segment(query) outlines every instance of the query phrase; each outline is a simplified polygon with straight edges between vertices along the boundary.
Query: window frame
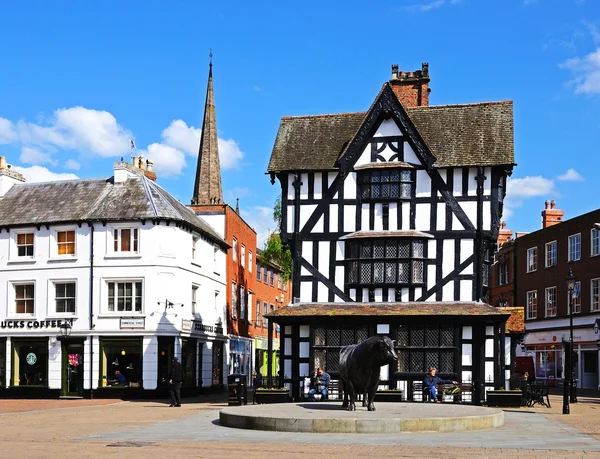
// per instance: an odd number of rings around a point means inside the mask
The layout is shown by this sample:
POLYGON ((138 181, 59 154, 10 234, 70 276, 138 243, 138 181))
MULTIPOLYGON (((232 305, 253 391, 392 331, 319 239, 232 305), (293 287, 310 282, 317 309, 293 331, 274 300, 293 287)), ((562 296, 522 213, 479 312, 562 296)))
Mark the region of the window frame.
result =
MULTIPOLYGON (((576 281, 574 285, 573 300, 572 298, 573 308, 573 314, 577 314, 581 313, 581 281, 576 281)), ((567 314, 570 315, 571 313, 571 303, 569 300, 569 293, 567 289, 567 314)))
POLYGON ((256 301, 256 315, 255 319, 256 319, 255 325, 256 327, 260 327, 262 326, 262 322, 261 317, 262 319, 261 310, 261 301, 262 300, 258 299, 256 301))
POLYGON ((499 262, 498 265, 498 285, 503 286, 501 285, 506 285, 509 283, 508 278, 508 263, 509 262, 505 261, 503 262, 499 262))
POLYGON ((238 241, 236 237, 233 237, 232 242, 232 259, 234 263, 237 263, 238 259, 237 253, 238 249, 238 241))
POLYGON ((254 262, 253 257, 253 253, 250 249, 248 252, 248 269, 249 273, 253 273, 253 266, 254 262))
POLYGON ((600 277, 598 278, 590 279, 590 312, 595 312, 600 311, 600 277))
POLYGON ((237 298, 238 292, 237 283, 236 281, 232 281, 231 288, 231 312, 232 320, 237 320, 237 298))
POLYGON ((570 235, 568 238, 568 262, 572 262, 579 261, 581 258, 581 233, 575 233, 577 234, 570 235), (574 248, 578 248, 577 253, 576 251, 577 258, 573 258, 572 247, 572 240, 575 240, 575 238, 578 238, 578 243, 576 242, 573 244, 574 248))
POLYGON ((133 277, 131 278, 105 278, 104 283, 106 302, 102 301, 102 309, 103 313, 112 316, 144 315, 145 309, 145 279, 142 277, 137 278, 133 277), (133 294, 131 298, 132 311, 125 310, 119 312, 118 308, 119 297, 118 290, 118 284, 132 284, 132 290, 133 294), (110 310, 110 284, 115 284, 113 294, 113 311, 110 310), (140 297, 140 310, 136 312, 135 301, 138 296, 140 297), (137 295, 137 284, 140 284, 140 295, 137 295))
POLYGON ((411 201, 414 198, 416 190, 416 170, 412 168, 399 167, 393 168, 375 168, 362 170, 358 172, 357 179, 357 194, 360 198, 362 202, 375 202, 382 203, 411 201), (398 196, 392 196, 391 188, 395 183, 398 187, 398 196), (384 184, 389 184, 390 189, 387 196, 383 197, 384 191, 384 184), (378 184, 380 189, 378 196, 373 197, 373 191, 378 184), (398 180, 392 180, 392 174, 398 172, 399 176, 398 180), (406 196, 403 192, 407 183, 409 192, 406 196), (403 173, 408 173, 409 179, 403 178, 403 173), (389 180, 381 180, 386 174, 389 180), (377 175, 380 180, 373 180, 377 175))
POLYGON ((553 240, 545 244, 545 268, 549 268, 557 265, 557 241, 553 240))
POLYGON ((526 256, 526 272, 529 273, 537 271, 538 267, 538 249, 536 245, 535 247, 531 247, 527 249, 526 256))
POLYGON ((244 244, 241 244, 241 247, 240 264, 242 268, 242 269, 246 269, 246 248, 244 244))
POLYGON ((197 315, 198 310, 197 309, 197 301, 198 293, 200 286, 199 284, 192 283, 192 287, 191 306, 191 311, 193 316, 197 315))
POLYGON ((14 262, 30 262, 35 261, 36 255, 35 251, 37 243, 37 231, 33 228, 20 228, 11 230, 11 243, 9 257, 9 261, 14 262), (19 248, 18 239, 19 235, 27 235, 31 233, 33 241, 32 244, 23 244, 23 246, 31 246, 32 255, 19 255, 19 248))
POLYGON ((259 282, 261 282, 261 268, 260 264, 257 263, 256 266, 256 280, 259 282))
POLYGON ((10 293, 11 291, 11 299, 10 303, 11 315, 15 317, 21 318, 26 317, 36 317, 36 293, 37 289, 35 280, 22 280, 18 281, 10 282, 11 286, 10 293), (33 286, 33 292, 31 297, 17 298, 17 288, 22 286, 33 286), (17 300, 26 301, 32 301, 32 313, 26 312, 27 308, 25 303, 25 312, 19 313, 17 310, 17 300))
POLYGON ((600 256, 600 230, 595 228, 592 228, 590 234, 590 257, 593 257, 600 256), (594 253, 595 248, 596 252, 594 253))
POLYGON ((538 303, 537 290, 526 291, 526 320, 532 320, 537 319, 537 313, 538 303))
POLYGON ((240 285, 239 289, 239 293, 240 315, 240 320, 246 320, 246 290, 244 285, 240 285))
POLYGON ((545 318, 552 317, 557 317, 557 286, 552 286, 545 288, 545 318), (553 291, 553 301, 549 301, 549 294, 553 291), (548 306, 550 302, 550 307, 548 306))
POLYGON ((107 247, 109 255, 119 257, 138 257, 141 253, 141 230, 139 225, 132 224, 124 225, 110 225, 110 232, 108 233, 109 241, 107 247), (123 242, 122 233, 125 230, 130 230, 130 244, 131 250, 122 250, 122 246, 123 242), (119 233, 115 241, 115 232, 119 233), (115 242, 117 245, 118 250, 115 250, 115 242), (135 248, 137 243, 137 249, 135 248))
MULTIPOLYGON (((65 316, 69 317, 77 315, 77 306, 78 290, 77 279, 49 279, 48 302, 49 302, 48 313, 51 317, 53 315, 60 316, 65 316), (73 312, 59 312, 57 307, 57 303, 58 299, 56 290, 58 285, 65 285, 68 284, 74 284, 74 308, 73 312)), ((63 297, 60 299, 68 299, 71 297, 63 297)))
POLYGON ((265 316, 266 313, 268 313, 268 303, 267 301, 263 301, 263 311, 262 318, 263 320, 262 325, 263 327, 267 327, 268 325, 268 320, 265 316))

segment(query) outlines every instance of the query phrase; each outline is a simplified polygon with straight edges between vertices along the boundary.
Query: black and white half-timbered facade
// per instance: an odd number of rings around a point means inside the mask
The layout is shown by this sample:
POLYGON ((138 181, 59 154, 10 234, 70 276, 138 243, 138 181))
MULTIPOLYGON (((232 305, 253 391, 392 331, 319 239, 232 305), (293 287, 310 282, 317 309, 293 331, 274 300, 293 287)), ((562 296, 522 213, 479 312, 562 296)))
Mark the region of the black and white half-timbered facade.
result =
POLYGON ((269 319, 281 325, 281 383, 290 386, 295 397, 299 395, 300 381, 319 365, 336 378, 340 346, 357 343, 375 334, 387 334, 395 341, 399 357, 398 368, 382 368, 382 379, 388 387, 404 389, 406 398, 412 399, 414 382, 421 381, 428 367, 435 365, 442 376, 473 383, 472 399, 476 404, 484 398, 484 389, 504 386, 505 339, 503 327, 508 315, 486 304, 489 268, 497 237, 506 183, 514 163, 512 101, 462 105, 428 106, 428 67, 426 63, 419 72, 399 73, 394 65, 392 80, 385 83, 368 112, 282 118, 268 168, 272 181, 278 180, 282 190, 282 240, 291 247, 294 263, 293 304, 271 314, 269 319))

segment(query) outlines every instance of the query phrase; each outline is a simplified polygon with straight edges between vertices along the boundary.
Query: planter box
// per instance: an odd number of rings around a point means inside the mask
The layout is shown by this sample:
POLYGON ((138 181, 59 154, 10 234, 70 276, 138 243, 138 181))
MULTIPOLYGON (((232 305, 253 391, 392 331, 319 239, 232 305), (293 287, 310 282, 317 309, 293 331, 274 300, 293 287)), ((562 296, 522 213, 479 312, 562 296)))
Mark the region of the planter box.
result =
POLYGON ((395 402, 397 403, 402 402, 402 397, 403 391, 377 391, 374 398, 374 402, 395 402))
POLYGON ((521 406, 523 397, 521 391, 487 391, 486 396, 487 406, 507 406, 512 407, 517 406, 521 406))
POLYGON ((255 393, 255 401, 257 404, 278 403, 285 403, 289 401, 289 390, 257 390, 255 393))

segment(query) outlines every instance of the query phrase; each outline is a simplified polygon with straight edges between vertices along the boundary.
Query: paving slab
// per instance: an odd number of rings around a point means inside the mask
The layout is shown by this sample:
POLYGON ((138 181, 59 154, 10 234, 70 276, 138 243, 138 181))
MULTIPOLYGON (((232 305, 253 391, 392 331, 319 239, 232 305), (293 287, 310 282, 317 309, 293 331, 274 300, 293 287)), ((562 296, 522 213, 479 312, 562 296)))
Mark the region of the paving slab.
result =
POLYGON ((320 403, 270 404, 229 407, 220 411, 219 418, 220 424, 227 427, 273 431, 327 433, 390 434, 396 434, 404 432, 446 432, 471 431, 501 427, 504 423, 504 411, 497 409, 470 405, 448 404, 384 403, 377 404, 377 411, 369 411, 363 407, 358 407, 356 411, 348 411, 341 408, 339 403, 318 402, 320 403))

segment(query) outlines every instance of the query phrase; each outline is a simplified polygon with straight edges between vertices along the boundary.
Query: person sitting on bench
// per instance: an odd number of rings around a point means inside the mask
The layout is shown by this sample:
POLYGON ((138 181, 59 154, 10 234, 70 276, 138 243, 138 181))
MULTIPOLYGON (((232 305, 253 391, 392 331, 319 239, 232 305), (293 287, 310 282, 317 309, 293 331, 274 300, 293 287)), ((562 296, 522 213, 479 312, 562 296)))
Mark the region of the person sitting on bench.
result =
POLYGON ((316 401, 315 396, 316 392, 317 393, 321 394, 321 400, 327 399, 328 390, 330 383, 330 375, 323 370, 322 368, 318 368, 317 371, 316 379, 311 383, 312 387, 308 394, 309 401, 316 401))
POLYGON ((458 382, 450 380, 444 380, 436 376, 436 371, 437 371, 435 367, 431 367, 428 373, 425 377, 423 381, 423 395, 424 401, 434 403, 438 402, 437 397, 437 384, 453 384, 457 385, 458 382))

